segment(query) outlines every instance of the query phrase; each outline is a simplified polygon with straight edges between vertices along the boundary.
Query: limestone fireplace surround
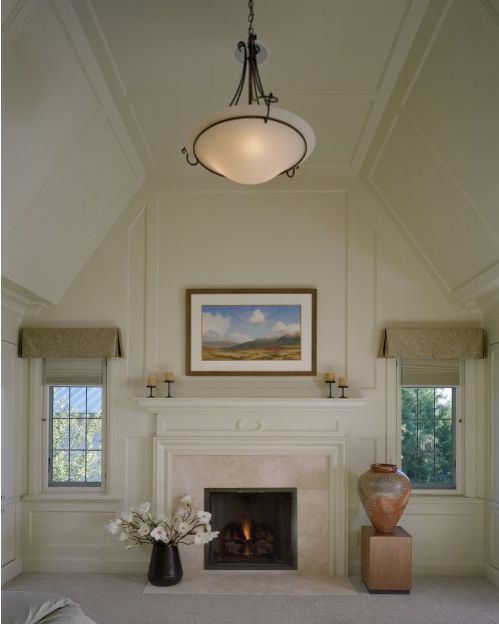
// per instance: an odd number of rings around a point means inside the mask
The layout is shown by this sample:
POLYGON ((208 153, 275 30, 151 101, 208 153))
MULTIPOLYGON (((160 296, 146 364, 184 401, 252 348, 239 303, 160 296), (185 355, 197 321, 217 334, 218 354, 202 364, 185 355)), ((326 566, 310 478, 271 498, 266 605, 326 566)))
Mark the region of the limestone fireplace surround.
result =
MULTIPOLYGON (((298 572, 348 576, 348 441, 343 423, 362 409, 364 401, 360 399, 348 399, 174 398, 137 399, 141 407, 154 414, 156 418, 156 436, 154 440, 153 475, 153 500, 156 511, 168 513, 184 493, 191 493, 197 508, 202 509, 204 488, 229 487, 296 487, 298 495, 297 533, 298 537, 298 572)), ((182 553, 184 568, 194 573, 203 570, 203 554, 199 548, 188 548, 182 553)))

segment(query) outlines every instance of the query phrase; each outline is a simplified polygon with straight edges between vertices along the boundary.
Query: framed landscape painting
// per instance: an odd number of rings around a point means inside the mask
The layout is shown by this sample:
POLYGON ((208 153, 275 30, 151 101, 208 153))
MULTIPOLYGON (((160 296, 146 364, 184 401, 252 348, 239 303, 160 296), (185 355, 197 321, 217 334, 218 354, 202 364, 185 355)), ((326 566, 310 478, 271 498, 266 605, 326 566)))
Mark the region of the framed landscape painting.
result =
POLYGON ((187 316, 186 375, 316 375, 316 289, 188 289, 186 304, 187 316))

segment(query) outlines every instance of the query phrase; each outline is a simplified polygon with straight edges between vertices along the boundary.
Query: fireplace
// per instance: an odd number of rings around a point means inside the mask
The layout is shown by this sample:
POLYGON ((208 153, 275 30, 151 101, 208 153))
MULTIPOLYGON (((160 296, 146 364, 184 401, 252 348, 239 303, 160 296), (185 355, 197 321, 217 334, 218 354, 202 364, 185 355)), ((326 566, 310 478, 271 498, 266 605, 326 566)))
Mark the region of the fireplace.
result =
POLYGON ((220 532, 219 538, 205 546, 205 569, 297 569, 296 506, 296 488, 205 488, 205 510, 212 512, 212 528, 220 532))

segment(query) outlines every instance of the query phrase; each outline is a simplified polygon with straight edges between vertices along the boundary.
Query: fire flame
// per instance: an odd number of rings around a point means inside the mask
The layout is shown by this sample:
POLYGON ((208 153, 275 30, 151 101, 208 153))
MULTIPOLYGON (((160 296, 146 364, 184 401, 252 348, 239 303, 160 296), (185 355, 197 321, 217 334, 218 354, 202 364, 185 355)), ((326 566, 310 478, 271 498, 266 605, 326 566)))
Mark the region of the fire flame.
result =
POLYGON ((243 521, 242 528, 244 536, 247 541, 250 541, 251 537, 251 527, 250 522, 246 517, 243 521))

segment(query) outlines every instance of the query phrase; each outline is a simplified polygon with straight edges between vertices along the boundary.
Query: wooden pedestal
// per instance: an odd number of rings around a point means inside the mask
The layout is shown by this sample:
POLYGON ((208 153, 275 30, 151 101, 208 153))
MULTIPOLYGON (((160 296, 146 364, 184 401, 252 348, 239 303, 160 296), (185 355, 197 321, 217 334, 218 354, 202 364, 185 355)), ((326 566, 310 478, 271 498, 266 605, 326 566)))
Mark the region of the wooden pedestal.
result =
POLYGON ((397 526, 391 534, 378 534, 372 526, 362 526, 361 557, 361 572, 363 581, 370 593, 410 593, 412 578, 412 537, 402 528, 397 526))

